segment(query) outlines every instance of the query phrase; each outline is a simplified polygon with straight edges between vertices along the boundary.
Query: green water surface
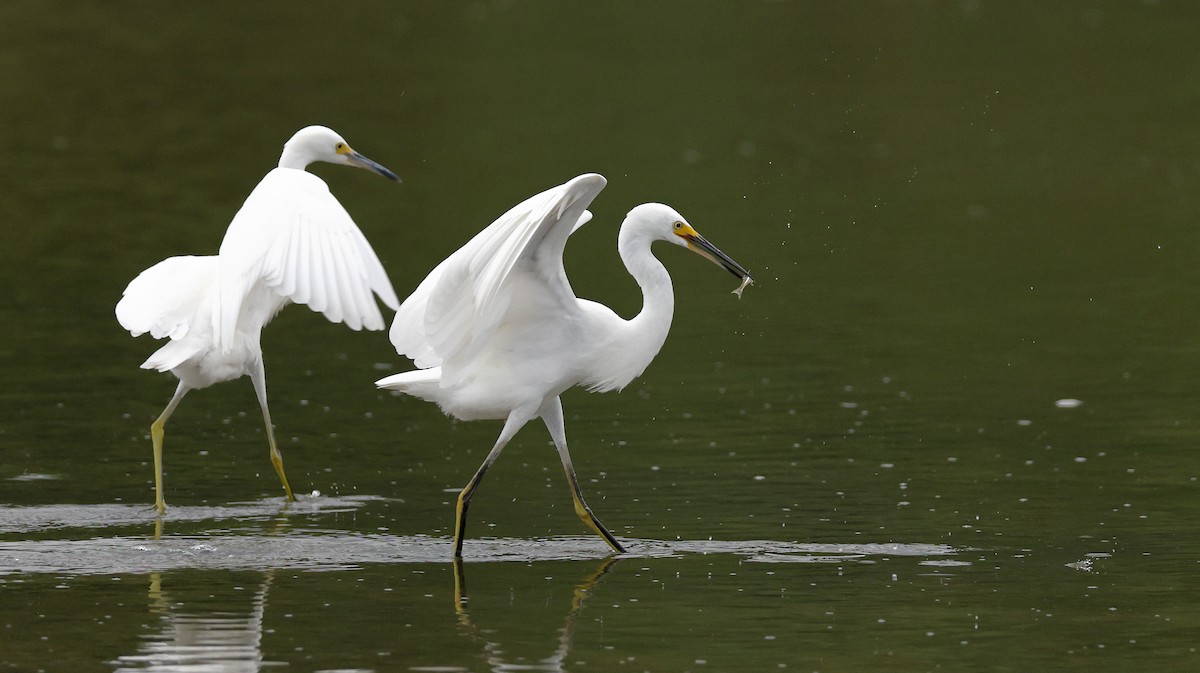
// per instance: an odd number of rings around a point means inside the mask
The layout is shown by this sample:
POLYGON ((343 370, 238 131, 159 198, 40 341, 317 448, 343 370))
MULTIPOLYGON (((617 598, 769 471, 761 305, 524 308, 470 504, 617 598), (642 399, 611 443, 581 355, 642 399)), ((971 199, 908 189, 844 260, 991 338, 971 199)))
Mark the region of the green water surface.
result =
POLYGON ((0 671, 503 671, 1195 671, 1199 665, 1200 399, 1200 265, 1200 22, 1188 2, 560 2, 496 1, 415 3, 7 3, 0 6, 0 649, 0 671), (122 331, 112 312, 124 286, 143 269, 172 254, 214 254, 230 218, 297 128, 324 123, 405 179, 399 186, 358 171, 314 165, 372 242, 402 299, 443 258, 517 201, 589 170, 610 180, 565 252, 573 289, 632 317, 641 297, 615 255, 617 225, 634 204, 667 202, 759 279, 738 301, 731 276, 678 249, 657 250, 675 280, 677 315, 665 348, 643 376, 618 395, 564 394, 568 438, 588 503, 630 550, 617 559, 577 521, 549 436, 534 423, 517 435, 476 495, 463 567, 452 564, 453 500, 499 434, 499 423, 454 423, 428 403, 375 391, 373 380, 410 367, 380 333, 355 333, 299 306, 286 309, 263 333, 272 413, 299 503, 285 509, 248 380, 189 394, 167 429, 166 518, 155 522, 148 427, 172 394, 173 379, 137 369, 155 344, 122 331))

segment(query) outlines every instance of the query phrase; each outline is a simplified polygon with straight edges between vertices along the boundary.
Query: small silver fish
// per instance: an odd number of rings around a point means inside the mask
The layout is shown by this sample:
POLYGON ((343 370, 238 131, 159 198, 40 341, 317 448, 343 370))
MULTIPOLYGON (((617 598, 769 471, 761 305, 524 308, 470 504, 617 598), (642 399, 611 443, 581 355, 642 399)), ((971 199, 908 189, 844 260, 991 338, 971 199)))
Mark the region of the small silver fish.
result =
POLYGON ((749 276, 745 276, 742 280, 741 284, 734 290, 730 292, 736 295, 739 299, 742 297, 742 293, 747 286, 753 284, 753 278, 749 276))

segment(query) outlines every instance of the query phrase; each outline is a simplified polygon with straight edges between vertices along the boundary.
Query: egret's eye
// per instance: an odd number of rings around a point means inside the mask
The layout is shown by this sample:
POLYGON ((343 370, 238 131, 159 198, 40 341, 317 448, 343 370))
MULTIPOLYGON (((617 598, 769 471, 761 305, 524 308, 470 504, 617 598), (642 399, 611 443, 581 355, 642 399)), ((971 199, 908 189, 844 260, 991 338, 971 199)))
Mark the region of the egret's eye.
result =
POLYGON ((673 226, 677 230, 681 229, 683 227, 683 223, 678 221, 676 221, 673 226))
POLYGON ((345 144, 343 143, 338 143, 335 148, 337 151, 341 151, 345 149, 345 144))

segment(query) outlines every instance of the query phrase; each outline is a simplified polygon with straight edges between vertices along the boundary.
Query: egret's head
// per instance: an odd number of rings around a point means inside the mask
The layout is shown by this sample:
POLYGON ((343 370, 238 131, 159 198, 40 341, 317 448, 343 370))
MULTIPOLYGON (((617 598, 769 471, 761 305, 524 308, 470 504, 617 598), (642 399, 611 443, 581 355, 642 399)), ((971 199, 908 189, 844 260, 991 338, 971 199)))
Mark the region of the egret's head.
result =
POLYGON ((702 236, 674 209, 663 204, 650 203, 637 206, 627 216, 627 223, 649 235, 652 240, 663 240, 687 248, 730 272, 746 284, 754 282, 749 272, 702 236))
POLYGON ((324 126, 314 125, 300 130, 286 143, 279 162, 280 167, 302 169, 310 163, 317 161, 346 165, 367 169, 393 180, 400 181, 399 177, 390 170, 355 151, 339 134, 324 126))

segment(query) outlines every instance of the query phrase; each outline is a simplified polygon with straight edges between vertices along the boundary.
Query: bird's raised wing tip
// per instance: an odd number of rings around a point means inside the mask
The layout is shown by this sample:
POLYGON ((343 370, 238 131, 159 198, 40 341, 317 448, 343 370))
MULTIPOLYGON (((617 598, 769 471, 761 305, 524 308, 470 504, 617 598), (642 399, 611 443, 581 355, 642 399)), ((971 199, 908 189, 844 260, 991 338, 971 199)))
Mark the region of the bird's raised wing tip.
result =
MULTIPOLYGON (((602 175, 595 173, 585 173, 569 181, 557 190, 559 205, 559 217, 572 205, 583 200, 583 209, 587 207, 606 185, 607 181, 602 175)), ((578 228, 581 223, 574 224, 574 228, 578 228)))
POLYGON ((601 175, 597 173, 586 173, 578 176, 570 181, 568 185, 572 187, 577 187, 591 186, 598 190, 606 186, 607 180, 601 175))

